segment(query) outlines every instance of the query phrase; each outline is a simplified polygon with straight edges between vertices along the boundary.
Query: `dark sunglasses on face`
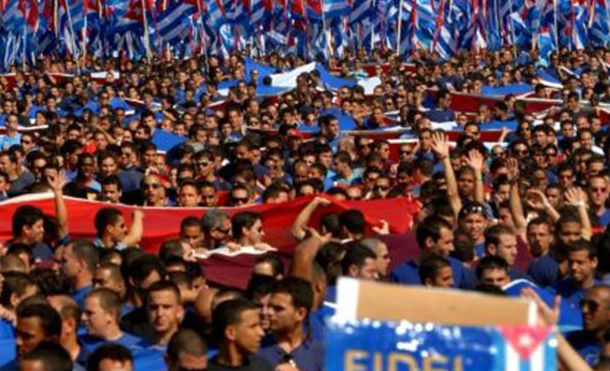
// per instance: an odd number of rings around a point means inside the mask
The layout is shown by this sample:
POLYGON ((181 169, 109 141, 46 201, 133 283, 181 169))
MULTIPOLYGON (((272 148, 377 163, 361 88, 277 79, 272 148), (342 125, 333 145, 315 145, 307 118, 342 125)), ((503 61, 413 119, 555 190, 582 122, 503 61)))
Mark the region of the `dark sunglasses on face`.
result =
POLYGON ((156 189, 161 188, 161 185, 157 183, 145 183, 144 185, 143 183, 143 188, 146 189, 156 189))
POLYGON ((586 307, 592 312, 596 312, 599 309, 600 305, 600 304, 592 300, 582 299, 579 304, 580 304, 580 308, 583 309, 586 307))

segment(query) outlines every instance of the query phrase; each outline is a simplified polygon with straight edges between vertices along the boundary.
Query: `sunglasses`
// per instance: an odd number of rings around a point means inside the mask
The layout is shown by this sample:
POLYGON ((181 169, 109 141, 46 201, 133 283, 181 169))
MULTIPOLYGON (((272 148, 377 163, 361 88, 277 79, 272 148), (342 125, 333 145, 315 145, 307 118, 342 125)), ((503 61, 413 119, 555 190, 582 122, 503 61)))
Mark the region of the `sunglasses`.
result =
POLYGON ((197 162, 198 167, 199 166, 206 167, 210 165, 211 163, 212 162, 199 161, 201 162, 197 162))
POLYGON ((374 189, 378 191, 386 191, 390 189, 390 187, 388 186, 375 186, 374 189))
POLYGON ((156 189, 161 188, 161 185, 157 183, 145 183, 144 185, 143 183, 143 188, 146 189, 156 189))
POLYGON ((399 154, 402 155, 411 155, 414 153, 411 151, 399 151, 399 154))
POLYGON ((242 198, 231 196, 231 201, 232 199, 233 203, 245 203, 248 201, 248 197, 242 198))

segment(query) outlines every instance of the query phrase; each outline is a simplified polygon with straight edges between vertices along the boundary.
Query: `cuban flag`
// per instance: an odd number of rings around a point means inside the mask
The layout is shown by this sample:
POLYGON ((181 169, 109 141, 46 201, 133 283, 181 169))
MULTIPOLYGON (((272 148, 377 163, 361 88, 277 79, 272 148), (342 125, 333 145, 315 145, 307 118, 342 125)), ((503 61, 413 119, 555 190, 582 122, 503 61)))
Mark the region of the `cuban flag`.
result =
POLYGON ((540 52, 540 59, 546 66, 546 67, 550 66, 549 58, 551 53, 556 47, 549 27, 544 25, 540 30, 538 37, 538 48, 540 52))
POLYGON ((498 333, 495 339, 495 346, 497 350, 496 362, 497 364, 497 369, 527 371, 544 371, 557 369, 557 355, 556 350, 549 340, 553 333, 550 328, 542 327, 533 327, 512 325, 510 326, 498 326, 498 333))
POLYGON ((572 29, 572 47, 578 50, 583 49, 586 47, 588 39, 588 33, 587 26, 588 22, 587 15, 587 7, 586 0, 572 0, 571 4, 572 8, 571 20, 570 21, 572 29))
POLYGON ((188 17, 196 13, 201 5, 195 0, 173 0, 168 4, 167 8, 158 15, 156 27, 161 37, 171 45, 176 44, 183 40, 185 35, 188 36, 191 27, 191 23, 188 17))
POLYGON ((26 23, 26 20, 21 10, 21 1, 17 0, 8 0, 5 4, 4 12, 2 14, 2 26, 5 31, 20 34, 22 34, 26 23))
POLYGON ((338 18, 349 15, 351 10, 350 5, 347 0, 323 0, 322 5, 322 11, 326 19, 333 19, 338 18))
POLYGON ((608 12, 609 10, 607 0, 594 0, 591 9, 591 15, 589 19, 589 40, 598 46, 607 46, 610 41, 610 21, 608 12))

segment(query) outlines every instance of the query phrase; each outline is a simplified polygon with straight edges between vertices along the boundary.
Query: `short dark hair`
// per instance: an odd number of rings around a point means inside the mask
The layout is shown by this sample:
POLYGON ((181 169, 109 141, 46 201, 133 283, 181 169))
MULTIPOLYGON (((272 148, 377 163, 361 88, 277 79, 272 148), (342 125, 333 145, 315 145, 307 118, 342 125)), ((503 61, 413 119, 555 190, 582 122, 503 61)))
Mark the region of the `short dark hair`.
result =
POLYGON ((308 315, 313 307, 313 290, 309 281, 296 277, 288 277, 278 282, 273 291, 274 294, 281 293, 290 295, 292 299, 292 303, 295 308, 306 308, 308 315))
POLYGON ((245 212, 241 212, 236 214, 231 218, 233 237, 236 239, 242 238, 243 234, 242 228, 251 228, 256 222, 256 221, 261 219, 261 215, 255 212, 247 211, 245 212))
POLYGON ((481 259, 476 269, 476 274, 478 279, 481 280, 484 270, 505 270, 508 274, 509 266, 507 262, 504 258, 497 256, 486 256, 481 259))
POLYGON ((425 248, 425 243, 428 238, 432 238, 433 241, 438 241, 440 237, 440 233, 443 228, 450 230, 452 230, 451 226, 445 219, 435 216, 427 216, 422 222, 418 224, 416 231, 416 237, 418 244, 421 249, 425 248))
POLYGON ((135 283, 144 281, 154 270, 158 273, 162 279, 165 275, 165 268, 163 262, 156 256, 148 254, 144 254, 135 258, 129 265, 129 274, 135 283))
POLYGON ((589 241, 582 238, 571 243, 567 247, 567 254, 572 252, 583 251, 587 251, 589 259, 597 258, 597 249, 595 245, 590 241, 589 241))
POLYGON ((0 295, 0 304, 7 308, 13 308, 10 301, 13 294, 20 296, 24 295, 28 287, 35 285, 35 282, 30 278, 28 274, 21 272, 6 272, 2 275, 4 276, 4 280, 2 288, 0 295))
POLYGON ((70 354, 60 345, 54 342, 48 341, 42 341, 31 351, 23 357, 22 361, 38 361, 43 364, 43 369, 57 371, 72 371, 74 365, 70 354))
POLYGON ((516 235, 513 229, 507 226, 503 225, 495 225, 488 228, 485 232, 485 247, 492 244, 496 246, 500 244, 500 235, 516 235))
POLYGON ((267 253, 257 256, 254 261, 254 265, 265 263, 269 263, 273 271, 273 276, 276 277, 281 274, 283 275, 285 271, 283 262, 280 258, 279 254, 272 252, 267 252, 267 253))
POLYGON ((242 314, 249 310, 259 310, 258 306, 250 301, 242 298, 241 298, 224 301, 214 308, 212 316, 212 322, 214 338, 220 343, 225 342, 225 330, 228 326, 240 323, 242 314))
POLYGON ((32 318, 34 317, 39 318, 41 326, 47 338, 55 336, 59 339, 60 334, 61 336, 62 322, 61 317, 55 309, 51 305, 39 303, 31 304, 24 303, 17 308, 17 318, 32 318))
POLYGON ((124 363, 129 361, 133 366, 133 357, 130 350, 124 346, 116 343, 105 343, 99 347, 92 353, 88 356, 87 361, 87 371, 99 371, 100 364, 103 360, 107 359, 124 363))
POLYGON ((181 352, 196 356, 205 356, 207 353, 207 346, 205 340, 194 331, 190 329, 183 328, 178 330, 177 332, 172 335, 167 347, 167 356, 173 360, 178 360, 181 352))
POLYGON ((44 219, 44 215, 41 209, 34 206, 28 205, 23 205, 18 208, 14 213, 12 219, 12 228, 14 237, 18 237, 22 234, 23 227, 27 226, 30 227, 39 221, 44 219))
POLYGON ((182 234, 182 232, 185 228, 192 227, 197 227, 201 228, 202 231, 203 229, 200 221, 197 217, 190 216, 185 218, 181 221, 180 227, 180 231, 182 234))
POLYGON ((114 291, 110 289, 106 288, 96 288, 87 294, 86 298, 97 297, 99 302, 100 307, 107 313, 114 312, 115 316, 115 320, 116 320, 118 324, 121 314, 121 300, 118 294, 114 291))
POLYGON ((347 229, 350 233, 355 234, 359 234, 363 235, 365 232, 365 228, 366 224, 364 214, 360 210, 354 209, 350 209, 340 214, 339 218, 341 225, 347 229))
POLYGON ((119 209, 111 207, 106 207, 99 210, 96 214, 95 218, 95 222, 96 232, 98 236, 102 236, 107 226, 115 224, 118 220, 123 214, 119 209))
POLYGON ((433 280, 441 269, 447 267, 451 267, 450 261, 446 258, 442 256, 438 255, 431 255, 421 261, 419 268, 419 274, 422 284, 426 284, 425 283, 428 278, 433 280))
POLYGON ((376 254, 367 247, 359 243, 355 243, 350 245, 347 249, 344 257, 341 262, 342 270, 343 274, 348 274, 349 269, 352 265, 356 265, 358 268, 362 268, 365 265, 366 259, 377 259, 376 254))
POLYGON ((79 239, 71 242, 72 248, 73 253, 76 259, 80 260, 85 261, 88 272, 93 272, 98 264, 99 258, 99 254, 97 250, 89 240, 83 239, 79 239))
POLYGON ((150 299, 150 297, 153 292, 164 291, 171 291, 175 296, 179 305, 181 303, 180 298, 181 300, 180 292, 178 286, 173 282, 169 280, 163 280, 153 283, 148 289, 146 295, 146 301, 147 306, 150 299))

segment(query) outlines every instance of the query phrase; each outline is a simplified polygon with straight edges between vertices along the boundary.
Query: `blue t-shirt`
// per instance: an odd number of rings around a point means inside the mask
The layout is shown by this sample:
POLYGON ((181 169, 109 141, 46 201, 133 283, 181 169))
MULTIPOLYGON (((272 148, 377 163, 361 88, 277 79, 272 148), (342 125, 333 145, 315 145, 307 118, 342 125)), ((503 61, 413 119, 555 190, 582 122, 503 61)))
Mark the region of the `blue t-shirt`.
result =
POLYGON ((93 285, 88 285, 80 289, 74 291, 73 295, 72 295, 74 300, 76 301, 80 308, 84 308, 86 295, 87 296, 93 289, 93 285))
POLYGON ((165 363, 164 356, 165 352, 159 349, 155 348, 143 348, 139 347, 132 349, 132 354, 134 361, 134 371, 164 371, 168 369, 165 363))
POLYGON ((610 211, 609 209, 605 209, 604 213, 600 216, 598 216, 598 225, 601 227, 606 228, 610 222, 610 211))
POLYGON ((535 283, 542 287, 552 286, 556 284, 559 276, 559 262, 552 254, 548 253, 535 259, 530 265, 527 272, 532 278, 535 283))
POLYGON ((554 288, 552 287, 547 288, 547 290, 555 295, 559 295, 562 297, 563 301, 568 303, 570 307, 576 310, 580 311, 580 302, 586 295, 587 289, 579 287, 575 285, 571 278, 567 278, 557 283, 557 284, 554 288))
POLYGON ((0 338, 1 340, 8 339, 14 339, 15 337, 15 328, 12 323, 7 320, 3 318, 3 319, 0 320, 0 338))
MULTIPOLYGON (((324 348, 322 342, 309 338, 303 342, 289 354, 299 370, 316 371, 322 371, 324 356, 324 348)), ((275 367, 283 362, 283 360, 287 354, 283 349, 276 344, 260 349, 256 355, 268 361, 271 365, 275 367)))
POLYGON ((599 361, 601 349, 600 343, 591 332, 584 330, 580 330, 576 331, 573 331, 566 334, 566 339, 570 344, 591 367, 595 366, 599 361))
POLYGON ((92 335, 86 334, 78 336, 78 339, 81 345, 81 352, 77 360, 78 363, 82 364, 86 364, 87 357, 103 344, 112 343, 121 345, 131 350, 140 348, 143 341, 142 339, 128 333, 123 332, 121 337, 115 340, 109 341, 92 335))
MULTIPOLYGON (((398 283, 414 285, 422 285, 421 279, 419 273, 419 263, 415 260, 411 260, 400 265, 393 270, 390 275, 390 279, 394 282, 398 283)), ((463 265, 461 261, 451 257, 448 257, 452 270, 454 281, 452 286, 456 288, 471 289, 476 286, 476 279, 474 273, 463 265)))

